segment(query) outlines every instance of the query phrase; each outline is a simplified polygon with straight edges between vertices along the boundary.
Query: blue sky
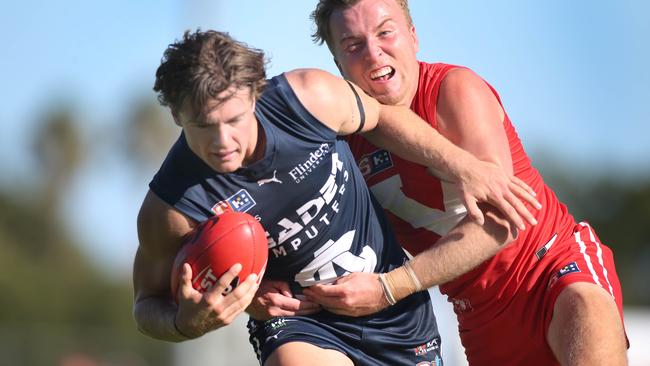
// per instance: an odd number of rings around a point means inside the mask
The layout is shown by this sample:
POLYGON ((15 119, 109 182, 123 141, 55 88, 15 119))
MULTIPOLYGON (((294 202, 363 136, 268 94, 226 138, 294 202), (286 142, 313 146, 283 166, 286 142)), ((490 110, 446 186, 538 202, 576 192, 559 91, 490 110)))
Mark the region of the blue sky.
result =
MULTIPOLYGON (((421 43, 420 59, 465 65, 473 69, 497 89, 534 163, 542 153, 581 173, 588 171, 611 175, 650 175, 650 140, 648 104, 650 99, 650 3, 643 0, 592 0, 531 2, 509 1, 457 1, 411 0, 411 9, 421 43)), ((271 59, 269 76, 297 67, 318 67, 337 73, 327 49, 311 43, 312 26, 308 17, 316 2, 309 0, 244 1, 190 0, 88 2, 67 0, 52 2, 29 0, 4 4, 0 20, 0 39, 3 49, 0 65, 2 107, 0 111, 0 184, 21 184, 35 180, 34 165, 29 156, 29 137, 39 114, 58 103, 72 103, 87 124, 83 129, 91 136, 99 128, 118 128, 136 99, 154 98, 151 88, 163 50, 186 29, 213 28, 230 32, 235 38, 265 50, 271 59)), ((69 189, 67 223, 81 235, 86 247, 113 273, 127 273, 136 244, 135 217, 152 171, 133 174, 111 149, 104 149, 86 165, 84 173, 69 189), (97 223, 107 216, 111 217, 110 225, 97 223)))

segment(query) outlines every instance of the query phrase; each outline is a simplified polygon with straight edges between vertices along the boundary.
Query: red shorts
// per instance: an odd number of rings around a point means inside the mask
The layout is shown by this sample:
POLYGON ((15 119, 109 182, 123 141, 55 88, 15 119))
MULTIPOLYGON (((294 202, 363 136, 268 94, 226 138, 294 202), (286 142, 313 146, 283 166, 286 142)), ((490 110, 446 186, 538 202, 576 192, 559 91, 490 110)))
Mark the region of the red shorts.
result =
POLYGON ((485 289, 496 300, 481 304, 472 304, 470 300, 460 300, 462 309, 470 311, 459 311, 459 303, 454 303, 459 320, 460 335, 470 365, 559 365, 547 343, 546 335, 553 313, 554 304, 561 291, 569 285, 576 282, 585 282, 597 284, 610 293, 617 305, 623 320, 621 287, 616 273, 612 251, 600 242, 593 230, 587 223, 581 222, 574 227, 573 235, 557 240, 549 247, 547 252, 527 270, 517 269, 507 282, 507 290, 493 286, 485 289), (517 289, 512 290, 513 282, 517 289))

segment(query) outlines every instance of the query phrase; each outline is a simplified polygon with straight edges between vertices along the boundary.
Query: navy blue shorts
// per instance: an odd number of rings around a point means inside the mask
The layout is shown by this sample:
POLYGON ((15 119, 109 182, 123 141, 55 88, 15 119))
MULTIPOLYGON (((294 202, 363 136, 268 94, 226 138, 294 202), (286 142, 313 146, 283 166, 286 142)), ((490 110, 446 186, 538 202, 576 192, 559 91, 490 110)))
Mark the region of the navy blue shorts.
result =
POLYGON ((442 365, 440 350, 441 343, 429 295, 426 291, 412 295, 386 310, 369 316, 356 318, 337 315, 325 311, 309 316, 278 317, 262 322, 251 319, 248 323, 250 339, 258 359, 262 365, 272 353, 283 344, 296 341, 309 343, 322 348, 336 350, 346 355, 357 365, 373 365, 438 366, 442 365))

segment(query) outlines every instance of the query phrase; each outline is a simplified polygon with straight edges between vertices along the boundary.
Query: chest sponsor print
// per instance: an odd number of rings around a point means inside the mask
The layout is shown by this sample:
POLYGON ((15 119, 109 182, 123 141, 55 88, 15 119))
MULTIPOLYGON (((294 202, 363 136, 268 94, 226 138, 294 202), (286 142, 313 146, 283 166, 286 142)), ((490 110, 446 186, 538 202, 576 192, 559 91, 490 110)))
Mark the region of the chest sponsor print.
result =
POLYGON ((242 189, 237 192, 225 200, 216 203, 211 209, 216 215, 220 215, 226 212, 246 212, 256 205, 255 201, 248 191, 244 189, 242 189))

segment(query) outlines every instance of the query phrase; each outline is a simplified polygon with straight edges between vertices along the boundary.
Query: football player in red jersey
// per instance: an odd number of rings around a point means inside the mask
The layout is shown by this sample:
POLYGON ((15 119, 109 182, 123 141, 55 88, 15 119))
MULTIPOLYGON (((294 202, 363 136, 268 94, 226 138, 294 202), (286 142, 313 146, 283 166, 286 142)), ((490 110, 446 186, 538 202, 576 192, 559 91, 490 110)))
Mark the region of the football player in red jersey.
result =
MULTIPOLYGON (((384 144, 427 166, 443 170, 452 176, 470 200, 486 200, 514 214, 510 218, 515 222, 534 219, 520 199, 538 204, 525 184, 493 163, 483 162, 449 142, 406 107, 382 105, 343 79, 317 69, 292 70, 266 80, 264 53, 232 39, 226 32, 197 31, 168 46, 156 75, 155 89, 162 104, 169 107, 182 132, 152 180, 138 216, 139 246, 135 256, 133 274, 134 296, 134 317, 140 330, 146 335, 168 341, 184 341, 227 325, 249 305, 255 292, 254 274, 226 295, 223 291, 242 267, 235 265, 205 294, 192 288, 190 265, 184 264, 176 305, 168 277, 183 237, 195 226, 229 207, 255 216, 266 229, 275 254, 269 260, 265 276, 304 288, 315 283, 328 283, 354 272, 386 272, 401 265, 406 258, 373 200, 346 142, 338 136, 373 130, 384 144), (397 133, 409 143, 399 144, 389 136, 397 133)), ((361 330, 351 329, 348 318, 325 312, 313 316, 268 322, 249 321, 251 343, 263 363, 270 358, 269 364, 303 364, 308 357, 311 364, 411 365, 422 360, 439 361, 438 336, 428 294, 416 293, 380 314, 354 322, 361 330), (369 352, 382 347, 385 353, 369 352), (282 324, 281 333, 274 325, 282 324)), ((374 312, 389 305, 384 301, 365 311, 374 312)), ((375 287, 381 300, 382 289, 375 287)))
MULTIPOLYGON (((532 187, 543 207, 535 213, 539 224, 519 233, 490 205, 481 205, 487 219, 484 226, 467 219, 457 191, 443 181, 430 177, 425 168, 405 161, 376 147, 356 134, 349 140, 370 188, 387 212, 403 246, 417 256, 405 266, 380 277, 388 302, 394 302, 411 292, 437 284, 455 306, 462 340, 470 364, 483 365, 591 365, 603 363, 626 365, 626 338, 623 327, 622 297, 611 251, 600 242, 593 229, 585 222, 576 222, 531 164, 495 90, 471 70, 451 65, 424 63, 415 58, 419 45, 406 0, 321 0, 312 15, 317 27, 314 39, 327 44, 342 74, 384 104, 408 106, 450 140, 481 159, 494 162, 532 187)), ((334 286, 318 286, 305 293, 324 307, 342 314, 359 315, 359 308, 367 308, 373 299, 356 295, 363 286, 380 285, 373 276, 347 276, 334 286)))

